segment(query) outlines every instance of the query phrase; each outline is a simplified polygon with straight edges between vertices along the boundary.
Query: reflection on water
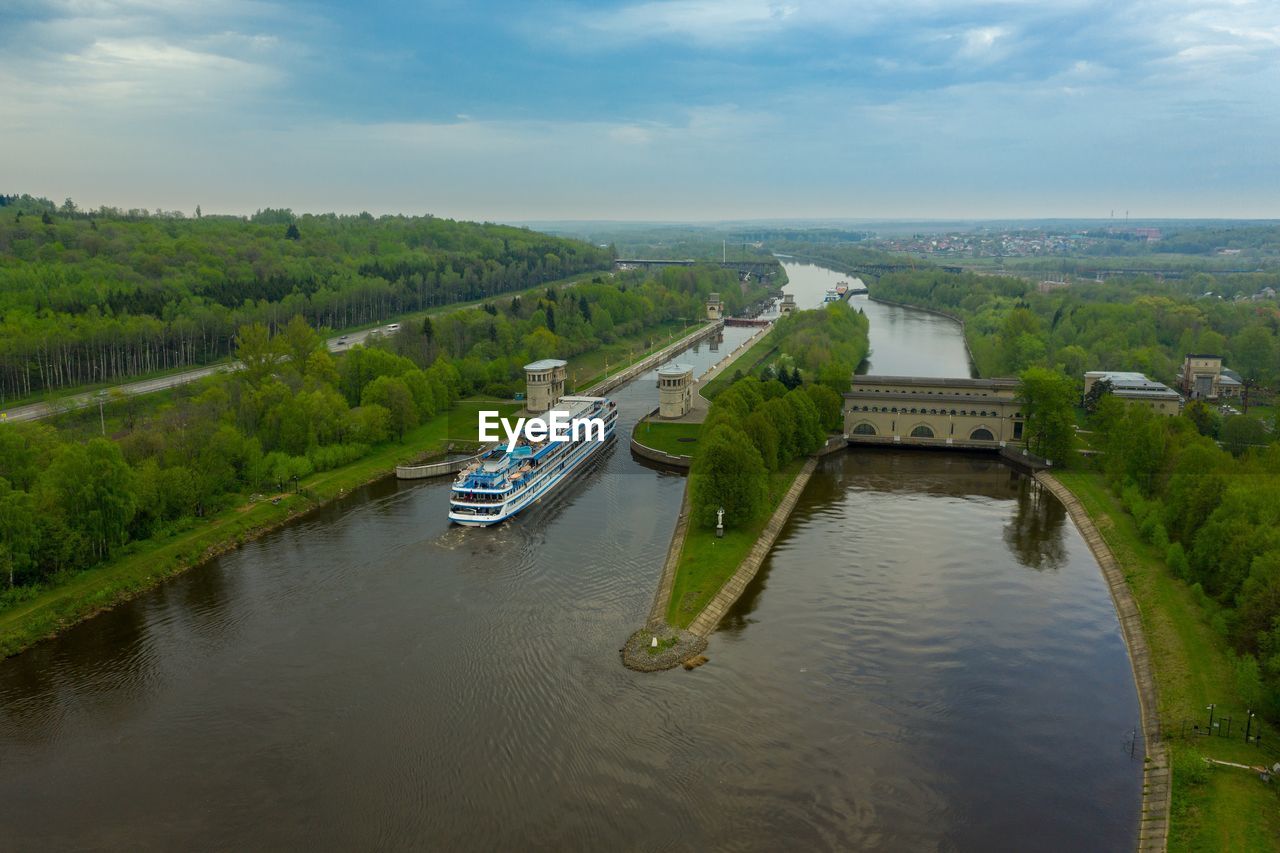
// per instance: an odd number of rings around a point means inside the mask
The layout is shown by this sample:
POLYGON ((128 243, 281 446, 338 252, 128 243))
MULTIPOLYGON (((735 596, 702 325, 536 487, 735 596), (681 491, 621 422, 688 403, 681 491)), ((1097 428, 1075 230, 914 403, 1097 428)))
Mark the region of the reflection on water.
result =
MULTIPOLYGON (((1128 665, 1107 592, 1087 549, 1059 505, 1029 481, 987 457, 854 450, 825 459, 773 554, 712 641, 711 664, 691 672, 639 675, 618 665, 618 645, 647 613, 684 486, 682 477, 642 469, 619 442, 580 480, 512 523, 479 531, 446 526, 447 484, 383 481, 0 664, 0 847, 429 849, 625 848, 810 849, 1123 849, 1132 846, 1141 770, 1120 745, 1139 718, 1128 665)), ((618 391, 621 436, 657 399, 652 373, 618 391)), ((703 348, 682 358, 704 367, 720 356, 703 348)), ((725 352, 753 330, 726 329, 725 352)))

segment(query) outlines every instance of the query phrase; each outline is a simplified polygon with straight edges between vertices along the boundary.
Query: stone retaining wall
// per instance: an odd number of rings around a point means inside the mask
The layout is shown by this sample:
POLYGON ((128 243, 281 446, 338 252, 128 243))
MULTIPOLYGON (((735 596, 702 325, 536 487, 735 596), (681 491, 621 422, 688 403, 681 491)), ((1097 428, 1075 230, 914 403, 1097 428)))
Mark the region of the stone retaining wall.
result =
POLYGON ((670 356, 672 352, 682 350, 723 329, 723 321, 706 324, 706 326, 646 357, 625 370, 601 380, 587 389, 577 393, 584 396, 603 396, 611 390, 660 364, 670 356))
POLYGON ((770 518, 760 536, 736 571, 689 626, 689 631, 697 636, 708 637, 731 606, 740 598, 746 586, 755 576, 771 549, 818 464, 819 460, 816 456, 807 460, 786 494, 770 518))
POLYGON ((691 467, 692 457, 687 455, 673 455, 643 444, 635 438, 635 432, 652 417, 659 412, 660 407, 656 407, 643 418, 637 421, 630 440, 630 449, 633 454, 647 460, 669 467, 686 471, 691 467))
POLYGON ((457 473, 471 463, 477 460, 496 445, 490 445, 474 456, 419 465, 397 466, 394 473, 398 479, 410 480, 437 477, 457 473))
POLYGON ((1121 568, 1090 516, 1075 495, 1050 473, 1043 471, 1034 474, 1035 479, 1062 502, 1097 560, 1109 588, 1129 654, 1138 696, 1144 734, 1146 758, 1144 769, 1143 792, 1137 847, 1143 853, 1166 850, 1169 827, 1171 784, 1170 755, 1162 734, 1158 712, 1158 697, 1150 651, 1142 626, 1140 609, 1128 586, 1121 568))

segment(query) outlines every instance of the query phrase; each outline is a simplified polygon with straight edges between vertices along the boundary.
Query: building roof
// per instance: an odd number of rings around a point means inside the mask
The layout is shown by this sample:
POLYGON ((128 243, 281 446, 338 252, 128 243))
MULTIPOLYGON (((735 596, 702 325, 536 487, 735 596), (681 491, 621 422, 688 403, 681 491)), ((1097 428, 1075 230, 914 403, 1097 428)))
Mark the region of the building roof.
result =
POLYGON ((662 366, 657 371, 660 376, 680 376, 692 372, 692 366, 687 364, 673 362, 662 366))
POLYGON ((567 362, 559 359, 543 359, 523 366, 526 371, 546 370, 561 367, 567 366, 567 362))
POLYGON ((1180 395, 1175 391, 1164 384, 1148 378, 1143 373, 1119 371, 1090 371, 1084 376, 1109 381, 1112 387, 1111 391, 1115 396, 1132 399, 1180 399, 1180 395))
POLYGON ((1194 353, 1188 353, 1185 358, 1198 358, 1221 359, 1222 356, 1214 354, 1194 353))
POLYGON ((1004 390, 1018 388, 1019 380, 1015 378, 975 378, 939 377, 883 376, 865 375, 863 376, 854 376, 852 382, 854 387, 877 385, 948 387, 953 388, 978 388, 992 390, 1004 390))

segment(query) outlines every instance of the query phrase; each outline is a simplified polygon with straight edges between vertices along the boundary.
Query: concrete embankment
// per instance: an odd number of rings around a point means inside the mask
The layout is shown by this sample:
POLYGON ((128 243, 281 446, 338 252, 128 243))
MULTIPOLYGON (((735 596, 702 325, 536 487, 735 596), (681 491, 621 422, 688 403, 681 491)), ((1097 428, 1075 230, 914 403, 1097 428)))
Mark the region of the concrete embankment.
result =
POLYGON ((844 449, 848 445, 841 436, 832 439, 813 457, 807 460, 766 525, 760 536, 738 568, 690 625, 689 631, 697 636, 708 637, 731 607, 741 596, 746 587, 755 576, 771 550, 819 463, 821 456, 844 449))
POLYGON ((646 626, 633 634, 622 651, 624 665, 644 672, 673 668, 705 650, 708 638, 728 610, 740 597, 767 557, 820 461, 821 456, 844 449, 848 444, 842 436, 835 436, 802 467, 747 556, 686 631, 678 631, 667 624, 665 618, 690 521, 690 495, 687 481, 681 507, 646 626), (660 655, 644 645, 653 635, 672 644, 669 649, 663 648, 660 655))
POLYGON ((469 464, 477 460, 491 449, 495 445, 489 445, 476 455, 424 464, 400 466, 396 467, 395 472, 396 478, 406 480, 430 478, 459 472, 469 464))
MULTIPOLYGON (((710 402, 702 394, 702 389, 731 365, 745 352, 771 330, 772 326, 765 327, 745 340, 726 356, 714 365, 698 379, 699 391, 693 398, 692 410, 682 418, 660 422, 673 423, 701 423, 708 413, 710 402)), ((655 407, 646 417, 639 420, 633 430, 630 442, 630 449, 635 456, 674 469, 687 471, 691 467, 692 457, 687 455, 674 455, 645 445, 634 436, 642 425, 656 415, 659 409, 655 407)))
POLYGON ((1150 650, 1142 626, 1141 611, 1129 588, 1118 562, 1080 501, 1047 470, 1034 473, 1035 479, 1062 502, 1094 555, 1108 585, 1131 661, 1141 712, 1146 758, 1144 769, 1143 796, 1137 846, 1138 851, 1164 851, 1167 845, 1171 799, 1171 772, 1169 751, 1163 739, 1158 712, 1158 696, 1150 650))
POLYGON ((625 370, 601 380, 580 393, 586 396, 600 396, 657 366, 674 354, 720 331, 723 327, 722 320, 706 325, 690 334, 639 361, 625 370))

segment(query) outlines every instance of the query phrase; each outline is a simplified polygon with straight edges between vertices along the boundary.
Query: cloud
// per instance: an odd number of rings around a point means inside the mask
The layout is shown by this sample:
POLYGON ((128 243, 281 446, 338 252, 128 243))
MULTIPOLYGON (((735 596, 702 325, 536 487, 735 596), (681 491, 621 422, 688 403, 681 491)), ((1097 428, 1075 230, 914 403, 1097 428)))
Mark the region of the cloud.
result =
POLYGON ((769 0, 656 0, 656 2, 644 2, 611 10, 585 13, 580 16, 581 25, 587 29, 621 38, 647 39, 655 37, 679 37, 705 43, 730 43, 775 32, 797 14, 797 5, 769 0))
POLYGON ((970 60, 990 61, 1007 54, 1006 45, 1011 31, 1003 26, 985 26, 968 29, 961 35, 962 46, 958 53, 959 58, 970 60))

